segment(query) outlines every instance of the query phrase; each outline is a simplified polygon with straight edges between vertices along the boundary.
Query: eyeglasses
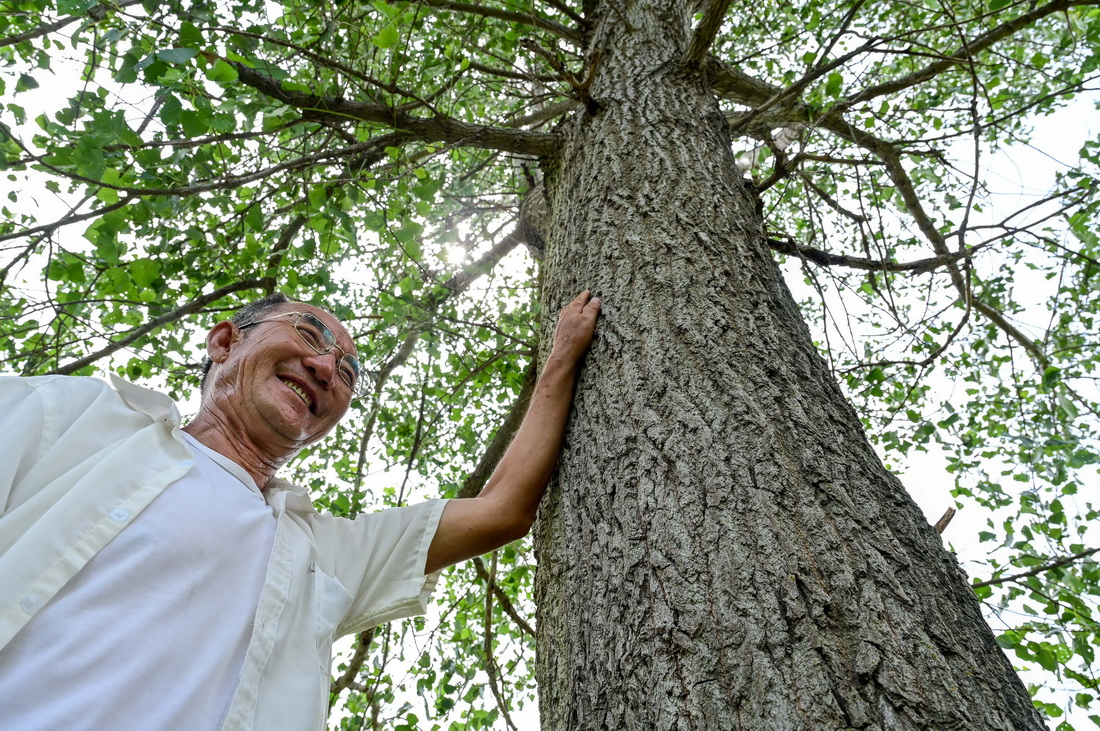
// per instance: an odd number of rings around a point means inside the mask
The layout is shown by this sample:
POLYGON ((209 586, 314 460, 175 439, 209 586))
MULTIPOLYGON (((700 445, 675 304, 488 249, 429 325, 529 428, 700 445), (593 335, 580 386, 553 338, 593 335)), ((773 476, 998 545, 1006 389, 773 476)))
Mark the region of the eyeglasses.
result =
POLYGON ((295 316, 295 320, 291 323, 298 334, 307 345, 318 354, 328 354, 334 350, 338 351, 337 372, 339 377, 351 390, 354 396, 360 395, 363 384, 361 363, 356 357, 348 353, 338 346, 334 334, 320 319, 310 313, 298 312, 285 312, 274 316, 239 325, 240 329, 267 322, 278 321, 287 316, 295 316))

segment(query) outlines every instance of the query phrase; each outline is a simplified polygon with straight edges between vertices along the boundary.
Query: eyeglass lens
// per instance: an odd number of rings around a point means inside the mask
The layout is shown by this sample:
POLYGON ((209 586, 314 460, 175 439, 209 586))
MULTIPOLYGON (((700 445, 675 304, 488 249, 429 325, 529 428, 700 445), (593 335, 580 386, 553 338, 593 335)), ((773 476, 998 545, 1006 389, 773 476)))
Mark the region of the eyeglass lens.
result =
MULTIPOLYGON (((303 313, 294 326, 305 342, 318 353, 326 354, 335 349, 339 349, 335 341, 335 337, 331 331, 324 323, 314 316, 308 313, 303 313)), ((340 377, 353 391, 357 388, 361 372, 361 365, 358 359, 348 353, 344 353, 341 348, 341 356, 338 362, 338 372, 340 377)))

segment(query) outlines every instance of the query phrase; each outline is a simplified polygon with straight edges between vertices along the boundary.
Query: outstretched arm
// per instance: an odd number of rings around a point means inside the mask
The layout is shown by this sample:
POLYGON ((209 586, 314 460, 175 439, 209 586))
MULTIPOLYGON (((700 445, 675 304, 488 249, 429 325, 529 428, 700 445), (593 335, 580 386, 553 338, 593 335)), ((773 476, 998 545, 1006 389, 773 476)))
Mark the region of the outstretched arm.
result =
POLYGON ((535 389, 526 415, 512 443, 480 495, 474 498, 451 500, 446 506, 428 553, 426 573, 493 550, 527 534, 535 518, 536 512, 561 450, 564 431, 572 399, 574 382, 579 364, 592 341, 600 301, 586 290, 565 307, 559 316, 552 349, 535 389))

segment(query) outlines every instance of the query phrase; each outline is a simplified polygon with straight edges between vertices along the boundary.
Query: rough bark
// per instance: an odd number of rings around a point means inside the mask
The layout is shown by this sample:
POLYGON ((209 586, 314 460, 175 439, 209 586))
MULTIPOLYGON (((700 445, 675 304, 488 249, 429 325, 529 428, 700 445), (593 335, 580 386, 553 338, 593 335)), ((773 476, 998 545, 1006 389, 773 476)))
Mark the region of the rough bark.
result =
POLYGON ((680 65, 691 36, 690 3, 642 0, 595 4, 589 53, 600 51, 592 92, 600 110, 594 115, 579 113, 563 131, 565 147, 546 167, 550 215, 544 271, 544 312, 554 312, 580 288, 591 287, 604 298, 602 321, 581 379, 563 456, 537 525, 538 676, 543 729, 636 729, 1042 729, 1025 690, 993 638, 965 578, 897 479, 884 469, 818 352, 766 245, 760 214, 734 165, 725 123, 701 73, 680 65))

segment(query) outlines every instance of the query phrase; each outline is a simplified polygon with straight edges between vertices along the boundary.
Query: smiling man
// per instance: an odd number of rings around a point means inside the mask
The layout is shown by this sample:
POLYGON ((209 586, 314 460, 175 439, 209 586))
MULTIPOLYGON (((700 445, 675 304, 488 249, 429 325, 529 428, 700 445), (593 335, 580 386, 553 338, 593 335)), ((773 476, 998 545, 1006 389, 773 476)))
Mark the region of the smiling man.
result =
POLYGON ((489 551, 527 533, 560 450, 577 370, 591 341, 601 302, 584 292, 561 311, 552 349, 521 427, 498 468, 478 498, 424 503, 344 520, 315 512, 304 490, 279 479, 275 473, 300 450, 327 434, 346 412, 364 377, 348 331, 328 312, 278 295, 253 303, 209 332, 200 411, 185 427, 169 398, 114 378, 113 389, 95 378, 0 378, 0 434, 8 454, 0 466, 0 726, 21 729, 252 729, 263 731, 322 729, 327 710, 332 640, 386 621, 423 612, 440 568, 489 551))

